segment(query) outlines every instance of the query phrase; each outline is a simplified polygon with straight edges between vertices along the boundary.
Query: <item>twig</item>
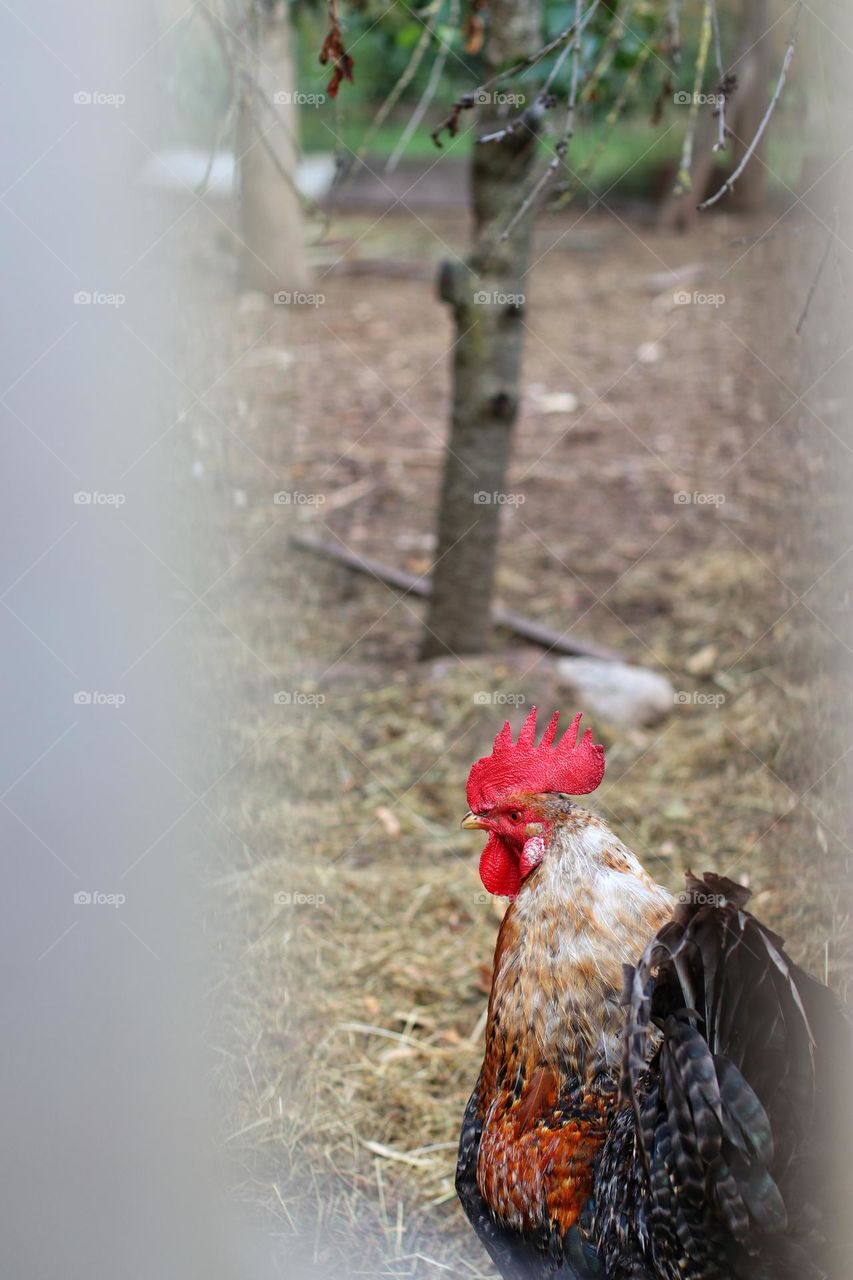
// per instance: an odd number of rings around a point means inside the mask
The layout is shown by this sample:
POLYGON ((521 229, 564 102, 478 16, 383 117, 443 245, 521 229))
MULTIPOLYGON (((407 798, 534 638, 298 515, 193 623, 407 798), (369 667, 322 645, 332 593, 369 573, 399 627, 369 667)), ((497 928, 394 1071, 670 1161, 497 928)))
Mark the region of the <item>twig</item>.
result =
POLYGON ((436 128, 431 135, 435 145, 441 147, 441 135, 446 129, 452 138, 458 131, 461 111, 472 109, 492 87, 507 80, 523 71, 530 70, 551 53, 572 40, 575 32, 576 22, 573 22, 562 32, 533 54, 529 55, 512 66, 502 70, 470 91, 461 96, 453 105, 448 115, 436 128))
MULTIPOLYGON (((356 163, 363 160, 374 136, 384 122, 415 75, 429 45, 437 16, 440 11, 442 0, 435 0, 424 12, 431 20, 423 25, 423 29, 414 50, 406 67, 394 86, 376 112, 366 132, 356 153, 352 156, 336 182, 336 187, 340 188, 348 179, 356 163)), ((416 15, 420 21, 420 15, 416 15)))
MULTIPOLYGON (((580 37, 591 19, 601 0, 593 0, 592 5, 581 21, 576 33, 576 38, 567 44, 557 59, 537 95, 533 105, 534 115, 539 115, 553 105, 554 100, 550 92, 551 86, 567 57, 578 51, 580 37)), ((531 121, 531 108, 527 107, 520 115, 500 129, 485 135, 477 140, 479 145, 501 140, 511 135, 520 127, 529 125, 531 121)))
POLYGON ((834 236, 831 230, 827 234, 825 247, 811 284, 802 310, 795 329, 795 334, 799 336, 808 314, 810 306, 828 259, 834 236))
MULTIPOLYGON (((625 78, 619 94, 605 118, 601 137, 576 175, 580 182, 585 185, 587 176, 591 173, 607 144, 615 126, 626 106, 629 97, 637 83, 647 62, 653 53, 653 45, 661 31, 660 25, 640 52, 625 78)), ((551 207, 550 212, 557 213, 567 206, 574 196, 576 189, 570 188, 560 194, 551 207)))
MULTIPOLYGON (((581 16, 579 0, 576 6, 575 26, 576 34, 571 46, 572 56, 572 74, 565 125, 561 136, 555 148, 554 156, 516 212, 501 235, 501 240, 506 240, 514 227, 535 201, 543 188, 550 180, 557 169, 563 162, 574 133, 574 125, 578 96, 581 37, 598 6, 599 0, 594 0, 589 9, 581 16)), ((555 67, 545 86, 549 87, 556 71, 555 67)), ((589 87, 587 82, 585 89, 589 87)))
POLYGON ((680 61, 681 53, 680 23, 679 6, 678 0, 670 0, 668 14, 668 23, 670 31, 671 52, 673 63, 677 65, 680 61))
POLYGON ((692 185, 691 171, 695 136, 698 120, 701 91, 705 73, 712 31, 712 8, 713 0, 705 0, 699 46, 695 68, 693 94, 675 187, 675 193, 679 195, 690 190, 692 185))
POLYGON ((213 139, 204 173, 195 189, 195 194, 199 196, 205 194, 212 171, 216 155, 226 136, 237 104, 238 96, 235 85, 232 78, 231 94, 227 110, 213 139))
MULTIPOLYGON (((344 547, 300 534, 293 534, 290 541, 297 547, 372 577, 415 596, 426 598, 431 594, 431 584, 427 579, 358 555, 344 547)), ((622 655, 591 642, 570 637, 512 611, 497 606, 493 614, 496 625, 548 650, 607 661, 623 661, 622 655)))
POLYGON ((713 33, 715 59, 718 75, 718 89, 719 99, 716 113, 718 122, 717 141, 712 149, 717 152, 725 149, 728 135, 725 116, 726 106, 726 93, 724 87, 724 83, 726 79, 722 60, 721 37, 718 11, 716 0, 710 0, 711 17, 713 33))
POLYGON ((585 23, 597 6, 598 0, 594 0, 585 20, 582 11, 582 0, 576 0, 575 19, 575 35, 571 46, 572 60, 571 82, 565 123, 561 136, 556 144, 553 157, 527 194, 502 232, 500 239, 505 242, 516 225, 526 214, 563 161, 573 136, 577 94, 581 38, 585 23))
POLYGON ((717 203, 727 192, 731 191, 755 152, 772 115, 780 99, 795 50, 802 10, 802 0, 798 4, 790 36, 777 83, 769 105, 749 145, 735 171, 722 185, 717 192, 696 207, 703 212, 717 203))
MULTIPOLYGON (((262 94, 254 76, 236 59, 224 32, 233 42, 240 43, 230 28, 204 3, 198 10, 210 26, 226 64, 235 80, 242 84, 241 104, 250 115, 257 128, 258 134, 257 142, 262 146, 272 161, 279 175, 297 197, 308 213, 315 215, 319 212, 317 204, 299 191, 293 175, 289 172, 267 137, 273 126, 266 129, 254 106, 254 101, 259 100, 273 116, 274 120, 287 136, 295 151, 294 141, 274 105, 262 94)), ((237 163, 243 157, 236 157, 237 163)))
MULTIPOLYGON (((539 107, 547 109, 551 105, 550 86, 563 64, 574 48, 574 43, 567 44, 556 60, 549 75, 535 99, 534 108, 539 107)), ((477 144, 482 145, 501 140, 512 135, 522 125, 527 126, 530 121, 531 112, 528 106, 524 111, 503 127, 477 139, 477 144)))
POLYGON ((579 102, 583 106, 590 100, 598 84, 607 73, 617 53, 626 30, 630 30, 627 25, 629 19, 633 16, 636 0, 629 0, 623 15, 614 12, 612 24, 603 44, 598 61, 580 94, 579 102))
MULTIPOLYGON (((435 95, 450 51, 450 45, 439 37, 441 47, 434 61, 426 87, 409 121, 386 164, 385 171, 390 174, 394 171, 413 134, 418 127, 435 95)), ((449 15, 449 24, 454 27, 459 17, 459 0, 451 0, 449 15)))

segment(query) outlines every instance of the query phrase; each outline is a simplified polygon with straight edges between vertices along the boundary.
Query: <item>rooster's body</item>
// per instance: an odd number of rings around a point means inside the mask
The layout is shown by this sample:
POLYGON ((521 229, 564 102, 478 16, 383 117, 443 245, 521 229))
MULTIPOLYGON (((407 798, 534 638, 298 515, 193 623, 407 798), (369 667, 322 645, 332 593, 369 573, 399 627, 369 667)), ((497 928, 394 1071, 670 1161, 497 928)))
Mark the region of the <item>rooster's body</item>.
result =
POLYGON ((576 725, 554 749, 555 720, 537 748, 534 711, 516 744, 505 726, 491 755, 475 765, 468 785, 472 812, 463 825, 490 831, 480 870, 487 889, 513 897, 497 939, 483 1066, 463 1121, 456 1185, 465 1211, 502 1275, 513 1280, 725 1280, 731 1277, 810 1280, 830 1271, 826 1149, 832 1117, 830 1041, 841 1021, 832 996, 788 959, 779 940, 743 909, 748 891, 720 877, 691 878, 678 902, 654 881, 600 818, 576 806, 567 795, 594 789, 603 773, 603 755, 587 735, 575 745, 576 725))

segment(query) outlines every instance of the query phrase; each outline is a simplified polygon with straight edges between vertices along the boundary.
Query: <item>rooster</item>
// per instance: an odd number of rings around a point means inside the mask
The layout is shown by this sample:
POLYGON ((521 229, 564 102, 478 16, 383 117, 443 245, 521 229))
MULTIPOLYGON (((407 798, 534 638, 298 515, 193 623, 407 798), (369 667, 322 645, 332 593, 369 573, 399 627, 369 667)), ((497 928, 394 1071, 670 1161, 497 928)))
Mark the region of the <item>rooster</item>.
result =
POLYGON ((511 899, 497 938, 482 1068, 463 1118, 455 1186, 466 1214, 501 1275, 511 1280, 725 1280, 735 1277, 788 1280, 840 1275, 827 1187, 832 1130, 839 1123, 833 1092, 838 1073, 850 1069, 840 1007, 831 992, 791 962, 778 938, 745 910, 749 890, 719 875, 691 876, 678 899, 657 883, 601 819, 569 798, 594 791, 604 777, 604 752, 576 717, 558 741, 556 713, 537 745, 534 707, 515 742, 508 722, 496 737, 492 753, 472 765, 466 790, 470 809, 461 826, 489 833, 478 870, 488 892, 511 899))

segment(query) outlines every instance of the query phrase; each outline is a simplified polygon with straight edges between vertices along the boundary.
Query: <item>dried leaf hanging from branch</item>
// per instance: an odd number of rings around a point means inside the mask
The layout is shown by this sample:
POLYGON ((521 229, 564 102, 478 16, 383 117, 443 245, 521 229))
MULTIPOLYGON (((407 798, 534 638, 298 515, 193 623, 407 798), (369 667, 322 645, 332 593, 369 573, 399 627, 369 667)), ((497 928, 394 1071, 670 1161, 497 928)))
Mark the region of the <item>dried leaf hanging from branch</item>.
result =
POLYGON ((342 81, 353 82, 354 60, 345 50, 337 9, 337 0, 331 0, 328 7, 329 21, 329 30, 325 37, 319 56, 319 63, 324 66, 332 62, 333 72, 327 87, 329 97, 336 98, 342 81))

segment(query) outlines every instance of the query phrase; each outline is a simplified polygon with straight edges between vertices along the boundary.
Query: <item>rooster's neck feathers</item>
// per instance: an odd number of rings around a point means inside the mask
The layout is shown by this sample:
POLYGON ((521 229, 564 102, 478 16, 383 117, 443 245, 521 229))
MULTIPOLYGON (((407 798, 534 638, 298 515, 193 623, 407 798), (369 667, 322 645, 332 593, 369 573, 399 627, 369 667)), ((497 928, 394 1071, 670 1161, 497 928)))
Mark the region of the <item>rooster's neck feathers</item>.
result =
POLYGON ((498 938, 486 1034, 486 1050, 477 1098, 482 1127, 476 1178, 481 1196, 501 1221, 522 1232, 536 1230, 545 1205, 547 1217, 563 1234, 576 1222, 591 1191, 596 1159, 604 1141, 614 1101, 622 1011, 623 964, 633 962, 671 911, 671 896, 652 882, 635 857, 596 816, 574 807, 550 827, 541 861, 525 880, 505 915, 498 938))
POLYGON ((570 817, 553 825, 541 863, 527 879, 506 913, 497 944, 488 1034, 505 1044, 515 1043, 528 1063, 545 1062, 587 1079, 614 1065, 621 1020, 622 965, 634 962, 654 932, 672 914, 672 895, 652 881, 637 859, 597 816, 576 808, 570 817))

